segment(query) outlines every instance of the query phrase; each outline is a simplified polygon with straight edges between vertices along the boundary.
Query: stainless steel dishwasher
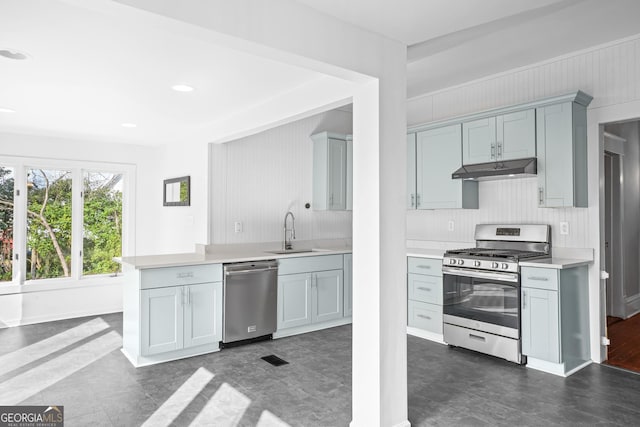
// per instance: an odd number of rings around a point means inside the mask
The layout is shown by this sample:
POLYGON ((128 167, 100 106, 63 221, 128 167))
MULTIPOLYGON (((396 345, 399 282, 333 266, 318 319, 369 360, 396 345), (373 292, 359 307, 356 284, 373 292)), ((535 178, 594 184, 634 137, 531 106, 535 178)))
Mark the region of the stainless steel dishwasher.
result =
POLYGON ((271 334, 276 331, 277 321, 277 280, 278 264, 276 260, 261 261, 224 264, 224 285, 223 296, 224 300, 223 345, 231 343, 239 344, 243 341, 254 340, 260 338, 271 338, 271 334))

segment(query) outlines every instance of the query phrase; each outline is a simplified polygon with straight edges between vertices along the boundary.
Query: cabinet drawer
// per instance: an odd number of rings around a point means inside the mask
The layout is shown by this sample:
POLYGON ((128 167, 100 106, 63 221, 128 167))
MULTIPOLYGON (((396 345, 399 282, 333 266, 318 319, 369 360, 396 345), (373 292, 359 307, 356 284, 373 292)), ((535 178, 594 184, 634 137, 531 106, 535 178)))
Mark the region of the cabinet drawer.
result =
POLYGON ((222 264, 207 264, 200 265, 147 269, 141 270, 141 289, 146 289, 166 287, 170 286, 183 285, 222 281, 222 264))
POLYGON ((442 276, 432 276, 410 273, 408 276, 408 298, 412 300, 442 305, 443 293, 442 276))
POLYGON ((542 289, 556 291, 558 290, 558 269, 528 267, 522 267, 521 272, 521 283, 523 287, 542 289))
POLYGON ((431 275, 438 276, 442 275, 442 259, 425 258, 413 257, 408 257, 408 272, 410 273, 431 275))
POLYGON ((409 300, 408 303, 408 326, 439 334, 442 334, 443 330, 443 320, 442 307, 434 304, 430 304, 422 302, 409 300))
POLYGON ((295 274, 319 271, 343 269, 343 254, 337 255, 309 256, 302 257, 279 259, 279 266, 278 275, 295 274))

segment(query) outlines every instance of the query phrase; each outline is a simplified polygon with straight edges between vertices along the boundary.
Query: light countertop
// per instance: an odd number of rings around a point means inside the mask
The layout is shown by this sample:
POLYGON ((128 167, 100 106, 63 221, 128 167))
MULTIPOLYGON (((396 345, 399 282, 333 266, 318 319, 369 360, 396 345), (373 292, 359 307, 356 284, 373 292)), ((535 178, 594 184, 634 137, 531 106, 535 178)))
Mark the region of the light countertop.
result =
POLYGON ((580 259, 562 258, 552 257, 554 258, 541 259, 539 260, 523 261, 518 264, 522 267, 537 267, 541 268, 564 269, 571 268, 590 264, 593 260, 585 259, 580 259))
POLYGON ((187 253, 123 257, 121 263, 130 265, 137 269, 143 269, 169 267, 192 265, 224 263, 278 259, 312 256, 343 254, 351 253, 350 245, 340 245, 309 248, 310 252, 303 252, 283 254, 275 254, 268 251, 279 251, 281 247, 266 247, 262 245, 229 245, 229 247, 217 246, 209 251, 198 253, 187 253))
POLYGON ((445 251, 445 249, 433 249, 411 248, 407 248, 407 256, 414 257, 424 258, 443 259, 445 251))

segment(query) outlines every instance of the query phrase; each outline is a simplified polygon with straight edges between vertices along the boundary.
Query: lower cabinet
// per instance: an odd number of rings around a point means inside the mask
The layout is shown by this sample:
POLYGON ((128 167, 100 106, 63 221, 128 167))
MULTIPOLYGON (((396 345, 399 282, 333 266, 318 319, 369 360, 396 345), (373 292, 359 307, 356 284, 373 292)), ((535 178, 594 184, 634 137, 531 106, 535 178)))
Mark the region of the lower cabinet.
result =
POLYGON ((141 270, 131 269, 125 270, 126 282, 123 297, 123 352, 135 366, 142 366, 215 351, 219 350, 219 343, 222 339, 223 304, 222 293, 222 268, 220 264, 187 266, 147 269, 141 270))
POLYGON ((350 319, 345 316, 345 295, 343 263, 343 255, 329 255, 325 256, 292 258, 280 260, 279 272, 278 281, 277 331, 274 338, 291 335, 343 324, 350 323, 350 319))
POLYGON ((343 318, 343 270, 333 270, 312 273, 285 275, 278 277, 278 329, 282 329, 343 318))
POLYGON ((142 290, 141 303, 142 303, 141 354, 146 356, 186 348, 219 342, 222 338, 222 322, 216 319, 216 314, 222 314, 222 282, 191 285, 142 290))
POLYGON ((442 342, 443 336, 443 293, 442 260, 426 258, 408 257, 407 289, 408 297, 408 317, 407 321, 408 333, 435 341, 442 342))
POLYGON ((588 307, 588 288, 587 267, 583 265, 577 267, 562 269, 527 267, 521 267, 521 307, 522 353, 527 356, 527 367, 566 377, 590 362, 590 349, 588 307))

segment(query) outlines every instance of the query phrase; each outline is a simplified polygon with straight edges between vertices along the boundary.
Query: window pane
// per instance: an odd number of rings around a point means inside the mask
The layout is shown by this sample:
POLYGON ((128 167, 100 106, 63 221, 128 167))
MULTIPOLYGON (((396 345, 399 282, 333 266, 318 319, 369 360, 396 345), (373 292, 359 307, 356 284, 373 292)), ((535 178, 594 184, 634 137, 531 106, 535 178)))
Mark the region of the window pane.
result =
POLYGON ((0 261, 0 282, 12 281, 13 234, 14 198, 14 170, 10 168, 0 166, 0 261))
POLYGON ((27 179, 28 192, 27 201, 27 279, 38 279, 70 276, 71 223, 72 219, 72 185, 71 172, 67 171, 40 169, 29 169, 27 179))
POLYGON ((122 271, 120 264, 112 261, 113 257, 120 257, 122 244, 122 174, 103 172, 86 172, 84 176, 84 218, 83 241, 83 275, 115 273, 122 271))

